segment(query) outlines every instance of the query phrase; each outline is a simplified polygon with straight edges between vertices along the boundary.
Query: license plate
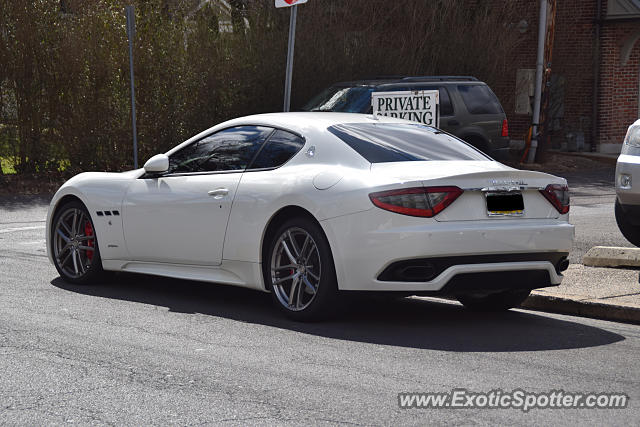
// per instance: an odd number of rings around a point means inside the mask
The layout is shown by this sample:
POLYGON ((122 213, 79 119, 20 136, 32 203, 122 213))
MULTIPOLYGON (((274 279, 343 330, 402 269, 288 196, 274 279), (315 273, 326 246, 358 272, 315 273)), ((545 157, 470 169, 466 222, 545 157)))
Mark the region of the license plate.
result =
POLYGON ((522 194, 520 191, 511 191, 507 192, 486 192, 485 195, 487 210, 489 216, 522 216, 524 213, 524 204, 522 194))

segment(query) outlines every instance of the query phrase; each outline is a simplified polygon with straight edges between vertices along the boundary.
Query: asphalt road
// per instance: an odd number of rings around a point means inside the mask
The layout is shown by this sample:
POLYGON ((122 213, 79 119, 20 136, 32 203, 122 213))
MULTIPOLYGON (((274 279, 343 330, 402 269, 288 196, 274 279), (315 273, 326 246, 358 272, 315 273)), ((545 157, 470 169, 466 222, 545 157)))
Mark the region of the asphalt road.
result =
POLYGON ((576 234, 573 248, 570 254, 570 263, 581 263, 582 258, 587 251, 594 246, 612 246, 633 247, 621 234, 616 223, 614 213, 615 190, 614 185, 614 165, 604 169, 592 171, 588 173, 577 173, 564 175, 568 181, 571 192, 570 222, 576 226, 576 234))
MULTIPOLYGON (((5 198, 0 200, 0 423, 12 425, 66 424, 231 424, 280 424, 415 425, 451 423, 476 424, 555 424, 633 425, 640 417, 640 372, 636 363, 640 348, 640 326, 519 310, 493 315, 470 313, 457 304, 409 299, 397 301, 354 301, 349 311, 333 321, 315 324, 297 324, 284 319, 271 307, 268 295, 247 290, 145 276, 118 275, 98 286, 75 286, 62 282, 46 258, 43 235, 47 198, 5 198), (535 409, 525 413, 517 409, 398 409, 398 392, 440 392, 464 387, 476 391, 524 389, 536 393, 559 389, 578 392, 622 392, 631 396, 627 409, 535 409)), ((591 244, 624 244, 612 220, 612 196, 605 186, 590 181, 575 187, 571 219, 577 226, 576 260, 591 244)))

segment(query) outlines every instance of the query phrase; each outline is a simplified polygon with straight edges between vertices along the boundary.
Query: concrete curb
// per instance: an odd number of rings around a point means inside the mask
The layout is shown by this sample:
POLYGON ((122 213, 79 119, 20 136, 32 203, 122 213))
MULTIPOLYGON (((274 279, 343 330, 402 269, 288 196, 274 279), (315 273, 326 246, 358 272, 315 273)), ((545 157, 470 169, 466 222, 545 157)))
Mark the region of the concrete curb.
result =
POLYGON ((640 307, 636 306, 615 304, 608 304, 592 300, 579 300, 571 299, 561 295, 546 295, 539 293, 532 293, 521 306, 521 308, 541 311, 579 316, 621 322, 640 324, 640 307))
POLYGON ((640 267, 640 248, 618 247, 595 246, 586 253, 583 258, 583 265, 593 267, 640 267))

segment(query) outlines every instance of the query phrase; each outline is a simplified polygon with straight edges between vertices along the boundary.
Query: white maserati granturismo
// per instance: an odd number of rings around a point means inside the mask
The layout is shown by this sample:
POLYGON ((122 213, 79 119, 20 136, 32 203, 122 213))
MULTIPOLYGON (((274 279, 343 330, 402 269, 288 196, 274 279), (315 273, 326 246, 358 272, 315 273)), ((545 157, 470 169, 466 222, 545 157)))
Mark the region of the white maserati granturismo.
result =
POLYGON ((514 169, 498 163, 466 143, 438 129, 406 121, 358 114, 328 113, 274 113, 237 118, 212 127, 163 154, 154 155, 141 169, 120 173, 82 173, 67 181, 52 198, 47 219, 47 253, 63 280, 81 285, 97 281, 104 270, 140 273, 247 287, 270 292, 277 307, 296 320, 319 318, 333 311, 341 291, 381 291, 409 295, 445 295, 455 297, 467 307, 492 310, 516 307, 536 288, 559 285, 574 235, 574 227, 568 222, 569 194, 566 180, 544 173, 514 169))

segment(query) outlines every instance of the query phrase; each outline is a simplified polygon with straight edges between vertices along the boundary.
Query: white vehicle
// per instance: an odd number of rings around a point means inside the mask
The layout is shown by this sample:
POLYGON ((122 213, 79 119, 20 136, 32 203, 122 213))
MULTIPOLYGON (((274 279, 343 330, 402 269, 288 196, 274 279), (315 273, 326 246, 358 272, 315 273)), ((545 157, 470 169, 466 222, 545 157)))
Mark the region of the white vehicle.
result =
POLYGON ((54 195, 47 218, 48 256, 66 282, 91 283, 103 270, 133 272, 241 286, 271 292, 276 305, 293 319, 306 320, 324 316, 333 310, 340 291, 381 291, 408 294, 456 296, 466 306, 484 309, 505 309, 519 305, 534 288, 559 285, 574 235, 574 227, 568 223, 569 195, 565 179, 538 172, 517 170, 498 163, 466 143, 435 128, 396 119, 344 113, 274 113, 239 118, 219 124, 172 149, 149 159, 142 169, 119 173, 81 173, 68 181, 54 195))
POLYGON ((640 133, 640 119, 639 119, 629 127, 616 166, 615 180, 616 190, 615 215, 618 226, 621 232, 627 240, 636 246, 640 246, 640 133))

